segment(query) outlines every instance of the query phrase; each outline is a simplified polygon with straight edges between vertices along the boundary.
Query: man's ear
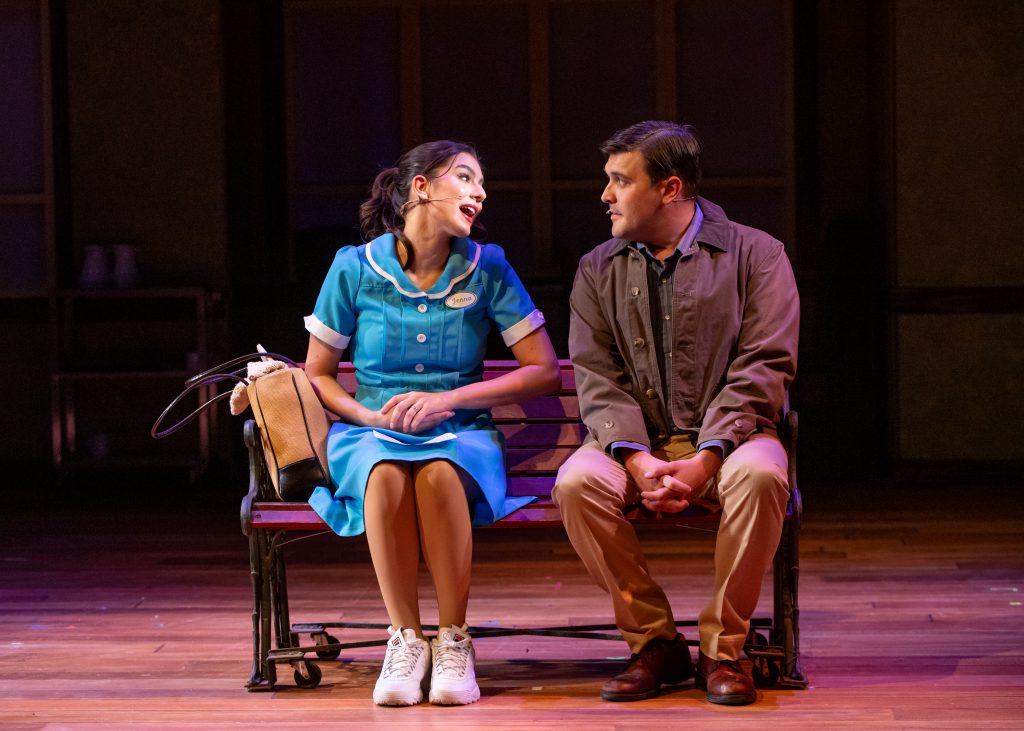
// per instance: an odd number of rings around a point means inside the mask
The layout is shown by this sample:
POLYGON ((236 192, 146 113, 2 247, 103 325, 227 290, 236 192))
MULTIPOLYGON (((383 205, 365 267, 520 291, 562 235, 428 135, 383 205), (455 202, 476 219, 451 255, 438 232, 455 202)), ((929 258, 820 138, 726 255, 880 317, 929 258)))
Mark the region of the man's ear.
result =
POLYGON ((670 176, 661 182, 662 188, 662 199, 663 205, 677 201, 686 197, 686 188, 682 180, 677 176, 670 176))

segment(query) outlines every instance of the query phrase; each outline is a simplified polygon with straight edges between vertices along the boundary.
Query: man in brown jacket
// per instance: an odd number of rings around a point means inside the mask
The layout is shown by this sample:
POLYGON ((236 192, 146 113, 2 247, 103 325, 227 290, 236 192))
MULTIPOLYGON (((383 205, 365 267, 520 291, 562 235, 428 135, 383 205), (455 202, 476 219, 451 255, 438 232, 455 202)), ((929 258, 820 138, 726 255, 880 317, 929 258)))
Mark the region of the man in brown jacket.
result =
POLYGON ((648 120, 619 131, 602 145, 608 183, 603 193, 614 236, 581 258, 571 295, 570 348, 588 441, 561 467, 553 493, 571 541, 594 580, 611 595, 617 624, 633 653, 626 670, 604 684, 601 695, 605 700, 628 701, 654 697, 662 686, 694 678, 712 703, 739 705, 757 700, 752 680, 738 662, 763 579, 779 540, 788 497, 787 455, 777 436, 777 423, 796 368, 799 304, 793 273, 782 244, 765 233, 730 221, 720 207, 698 196, 701 146, 690 126, 648 120), (652 511, 679 511, 698 498, 722 505, 716 546, 714 593, 699 617, 700 651, 696 668, 677 628, 665 593, 651 575, 635 533, 623 511, 640 503, 652 511))

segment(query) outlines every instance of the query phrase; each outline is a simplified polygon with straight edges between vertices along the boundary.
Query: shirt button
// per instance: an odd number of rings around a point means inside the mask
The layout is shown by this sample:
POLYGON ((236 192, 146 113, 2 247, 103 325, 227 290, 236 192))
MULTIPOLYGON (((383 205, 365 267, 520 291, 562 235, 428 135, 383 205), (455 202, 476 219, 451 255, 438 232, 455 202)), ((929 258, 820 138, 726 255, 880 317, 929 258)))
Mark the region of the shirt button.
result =
POLYGON ((420 303, 417 307, 417 311, 421 313, 426 313, 428 308, 426 304, 420 303))
POLYGON ((632 287, 630 291, 633 296, 638 296, 641 290, 637 287, 632 287))
POLYGON ((634 339, 633 343, 636 348, 643 348, 645 345, 645 341, 642 337, 638 337, 634 339))
POLYGON ((603 425, 605 429, 610 429, 614 426, 614 422, 610 420, 606 421, 605 421, 603 425))
POLYGON ((734 423, 736 427, 741 428, 743 427, 744 423, 742 420, 738 419, 737 418, 734 422, 734 423))
POLYGON ((652 388, 646 389, 645 395, 650 399, 656 399, 658 395, 657 391, 652 388))
POLYGON ((664 315, 664 317, 665 320, 670 320, 671 318, 672 317, 668 314, 664 315))
POLYGON ((672 352, 670 351, 665 353, 666 357, 671 358, 672 356, 672 352))
POLYGON ((423 333, 419 333, 416 337, 417 342, 422 343, 423 343, 427 340, 427 336, 423 333))
POLYGON ((419 363, 414 366, 414 370, 418 373, 422 373, 425 369, 425 368, 424 364, 419 363))

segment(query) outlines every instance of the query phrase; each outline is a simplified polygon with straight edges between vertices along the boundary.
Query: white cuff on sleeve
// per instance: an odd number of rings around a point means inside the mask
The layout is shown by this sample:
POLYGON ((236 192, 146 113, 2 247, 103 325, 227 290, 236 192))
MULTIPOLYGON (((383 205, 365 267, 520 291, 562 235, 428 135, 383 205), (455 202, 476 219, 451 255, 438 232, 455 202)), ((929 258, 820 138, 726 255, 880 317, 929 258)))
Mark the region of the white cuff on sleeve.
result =
POLYGON ((502 338, 507 346, 511 346, 545 324, 545 319, 543 313, 536 309, 523 319, 509 328, 501 332, 502 338))
POLYGON ((319 339, 330 346, 342 350, 346 348, 351 340, 351 336, 341 335, 326 325, 315 316, 311 314, 304 318, 304 322, 306 330, 319 339))

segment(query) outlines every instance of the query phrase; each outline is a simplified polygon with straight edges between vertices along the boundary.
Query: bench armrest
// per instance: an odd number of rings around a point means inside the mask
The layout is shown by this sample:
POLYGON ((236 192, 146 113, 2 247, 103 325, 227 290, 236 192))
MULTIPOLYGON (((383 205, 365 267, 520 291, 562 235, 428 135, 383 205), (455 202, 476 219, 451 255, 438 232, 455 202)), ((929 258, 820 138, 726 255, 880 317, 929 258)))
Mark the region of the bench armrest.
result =
POLYGON ((250 533, 252 522, 252 511, 254 502, 278 501, 273 486, 263 452, 259 428, 254 419, 247 419, 244 424, 244 441, 247 448, 249 459, 249 485, 247 494, 242 499, 240 511, 240 517, 242 532, 247 537, 250 533))
POLYGON ((788 455, 788 479, 790 491, 790 506, 789 511, 796 526, 800 525, 802 517, 802 497, 797 480, 797 447, 799 422, 798 413, 794 410, 788 410, 784 415, 782 426, 781 438, 788 455))

